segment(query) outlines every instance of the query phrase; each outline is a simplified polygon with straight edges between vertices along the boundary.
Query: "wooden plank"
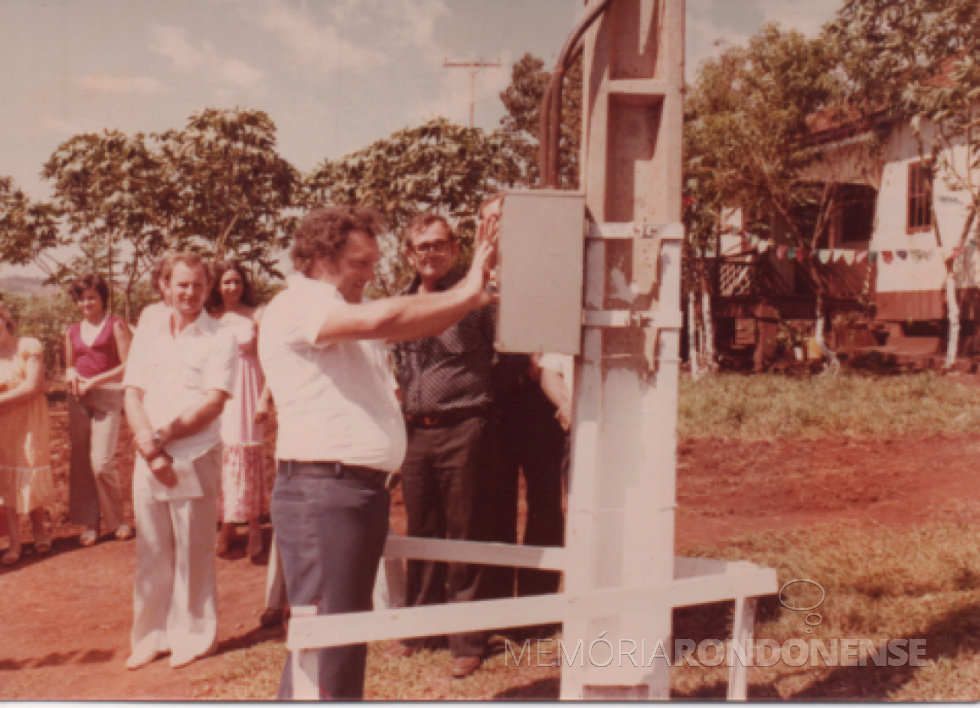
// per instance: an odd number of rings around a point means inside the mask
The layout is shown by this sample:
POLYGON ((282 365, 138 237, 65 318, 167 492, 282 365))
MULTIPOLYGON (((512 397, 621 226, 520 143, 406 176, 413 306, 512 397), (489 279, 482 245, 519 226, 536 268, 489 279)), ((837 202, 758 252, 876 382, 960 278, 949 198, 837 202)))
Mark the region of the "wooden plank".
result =
MULTIPOLYGON (((307 617, 295 617, 290 620, 287 647, 292 651, 383 640, 449 634, 463 632, 581 620, 606 615, 611 607, 633 615, 662 612, 666 608, 700 605, 743 597, 774 594, 778 591, 776 572, 771 569, 754 569, 725 574, 723 583, 716 576, 703 576, 642 587, 615 588, 578 595, 559 594, 517 599, 495 600, 400 609, 307 617)), ((574 643, 579 637, 569 637, 574 643)))
MULTIPOLYGON (((315 648, 296 651, 292 657, 293 700, 320 700, 320 695, 318 677, 318 656, 315 648)), ((317 610, 316 606, 298 606, 291 609, 291 621, 300 621, 316 616, 317 610)))
MULTIPOLYGON (((747 654, 745 658, 747 665, 752 665, 753 659, 751 654, 757 598, 738 597, 736 603, 733 626, 733 639, 747 654)), ((728 700, 737 701, 747 701, 747 666, 742 664, 740 658, 736 657, 731 663, 729 671, 728 700)))
POLYGON ((457 562, 554 570, 563 570, 566 562, 566 552, 564 548, 528 546, 520 546, 508 544, 408 537, 389 535, 383 555, 387 558, 397 558, 451 562, 457 562))

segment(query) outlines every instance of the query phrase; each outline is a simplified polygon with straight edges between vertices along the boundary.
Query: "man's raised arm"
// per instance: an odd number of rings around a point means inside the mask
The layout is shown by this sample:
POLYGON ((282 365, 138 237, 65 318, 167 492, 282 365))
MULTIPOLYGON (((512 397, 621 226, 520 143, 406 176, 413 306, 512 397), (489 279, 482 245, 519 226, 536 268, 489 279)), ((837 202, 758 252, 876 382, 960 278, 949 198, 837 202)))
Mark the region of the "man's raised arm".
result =
POLYGON ((389 341, 399 341, 429 337, 440 333, 463 317, 469 311, 496 302, 496 295, 486 291, 485 286, 489 273, 487 263, 494 247, 482 242, 477 248, 468 274, 455 288, 442 292, 384 299, 362 304, 337 303, 326 322, 321 326, 317 338, 317 344, 329 341, 359 339, 383 339, 389 341))

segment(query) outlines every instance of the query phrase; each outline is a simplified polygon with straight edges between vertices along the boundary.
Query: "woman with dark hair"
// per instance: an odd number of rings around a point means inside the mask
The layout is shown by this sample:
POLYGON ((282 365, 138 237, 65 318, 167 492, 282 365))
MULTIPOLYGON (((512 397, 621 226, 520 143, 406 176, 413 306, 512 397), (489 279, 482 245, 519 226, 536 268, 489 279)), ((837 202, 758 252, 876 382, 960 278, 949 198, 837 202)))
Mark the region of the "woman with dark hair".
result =
POLYGON ((221 527, 216 548, 217 555, 226 555, 230 549, 235 533, 235 523, 248 522, 248 557, 253 558, 262 553, 262 539, 258 517, 267 510, 262 442, 270 399, 264 385, 264 378, 257 356, 257 334, 261 315, 246 271, 238 261, 226 260, 215 264, 213 289, 209 301, 209 313, 232 331, 239 345, 238 376, 235 389, 222 414, 222 433, 223 451, 221 488, 218 501, 218 513, 221 527))
POLYGON ((74 280, 69 293, 84 317, 82 321, 69 327, 65 336, 69 431, 71 446, 70 469, 70 513, 72 522, 87 528, 78 539, 83 547, 92 546, 98 540, 100 515, 104 517, 106 528, 122 541, 133 537, 133 530, 124 523, 119 478, 113 463, 122 417, 123 392, 120 387, 106 385, 122 381, 132 337, 125 320, 107 313, 109 287, 101 275, 86 275, 74 280))
POLYGON ((10 546, 0 559, 3 566, 15 565, 20 559, 22 550, 18 514, 28 514, 33 527, 35 553, 43 554, 51 551, 52 543, 44 525, 45 507, 53 503, 55 498, 50 463, 50 428, 47 401, 44 395, 46 388, 42 345, 37 339, 15 336, 16 328, 10 310, 0 305, 0 502, 10 537, 10 546))

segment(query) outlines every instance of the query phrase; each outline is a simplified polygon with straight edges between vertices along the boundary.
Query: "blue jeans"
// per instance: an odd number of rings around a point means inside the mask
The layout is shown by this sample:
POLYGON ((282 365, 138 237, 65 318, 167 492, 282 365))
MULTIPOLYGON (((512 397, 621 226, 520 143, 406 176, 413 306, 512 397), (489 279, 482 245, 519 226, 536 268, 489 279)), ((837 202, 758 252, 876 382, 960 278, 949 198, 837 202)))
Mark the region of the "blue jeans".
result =
MULTIPOLYGON (((280 461, 271 503, 271 515, 284 572, 288 598, 291 607, 315 605, 320 615, 372 610, 372 592, 379 563, 388 534, 389 492, 353 478, 318 476, 328 465, 280 461)), ((358 644, 318 650, 320 697, 327 699, 361 699, 363 691, 367 644, 358 644)), ((278 695, 279 700, 293 699, 291 656, 285 664, 278 695)))

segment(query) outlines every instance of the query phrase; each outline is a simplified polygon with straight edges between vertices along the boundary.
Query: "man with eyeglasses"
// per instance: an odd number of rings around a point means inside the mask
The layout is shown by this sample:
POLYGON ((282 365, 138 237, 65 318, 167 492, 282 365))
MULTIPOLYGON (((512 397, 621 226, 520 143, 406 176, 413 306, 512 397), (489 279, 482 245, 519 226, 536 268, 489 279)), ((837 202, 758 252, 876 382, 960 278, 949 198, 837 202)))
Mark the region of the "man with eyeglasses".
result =
MULTIPOLYGON (((486 497, 486 481, 491 470, 495 424, 492 415, 495 323, 496 309, 491 305, 472 311, 440 335, 396 344, 394 349, 403 410, 408 436, 406 457, 401 470, 409 536, 463 540, 487 540, 486 525, 479 515, 480 501, 486 497)), ((446 218, 426 212, 410 222, 405 231, 404 254, 417 273, 402 294, 433 293, 453 289, 462 276, 452 271, 460 247, 446 218)), ((409 560, 407 572, 407 599, 410 606, 469 601, 485 596, 480 591, 483 568, 477 565, 409 560)), ((482 631, 449 635, 448 641, 453 657, 452 674, 459 679, 477 670, 486 651, 486 635, 482 631)), ((440 638, 395 643, 386 651, 389 657, 407 657, 420 648, 435 648, 440 638)))

